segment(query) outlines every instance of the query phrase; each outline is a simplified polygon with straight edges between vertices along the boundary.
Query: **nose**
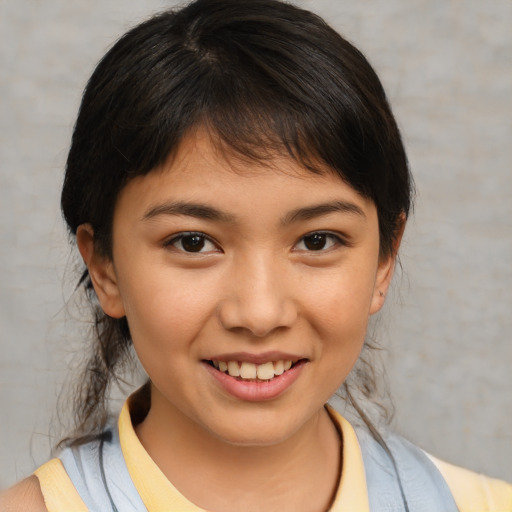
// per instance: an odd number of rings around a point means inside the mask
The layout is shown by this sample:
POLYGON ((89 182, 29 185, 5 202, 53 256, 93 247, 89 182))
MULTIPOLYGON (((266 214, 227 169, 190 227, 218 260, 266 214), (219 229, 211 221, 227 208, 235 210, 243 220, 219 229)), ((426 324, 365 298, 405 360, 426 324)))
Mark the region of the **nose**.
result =
POLYGON ((261 338, 276 330, 291 327, 297 318, 297 309, 292 291, 292 284, 290 280, 276 262, 271 254, 265 257, 252 258, 243 262, 235 269, 231 269, 226 295, 221 299, 218 310, 219 319, 225 329, 247 331, 253 336, 261 338))

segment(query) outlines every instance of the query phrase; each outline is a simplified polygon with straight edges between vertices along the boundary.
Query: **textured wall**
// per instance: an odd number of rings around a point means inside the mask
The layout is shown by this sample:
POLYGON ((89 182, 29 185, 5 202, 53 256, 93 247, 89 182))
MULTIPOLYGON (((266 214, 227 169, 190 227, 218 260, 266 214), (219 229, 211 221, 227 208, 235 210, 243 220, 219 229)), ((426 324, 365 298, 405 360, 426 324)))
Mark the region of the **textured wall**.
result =
MULTIPOLYGON (((408 228, 402 251, 403 275, 396 280, 395 293, 379 323, 379 340, 386 346, 389 378, 397 409, 395 427, 431 452, 450 461, 512 481, 512 200, 512 2, 469 0, 378 0, 344 1, 304 0, 298 3, 318 12, 365 51, 383 79, 403 131, 419 193, 415 215, 408 228)), ((0 488, 27 474, 48 457, 48 428, 72 351, 71 342, 79 324, 67 318, 63 301, 68 293, 72 263, 57 207, 63 164, 81 91, 94 64, 117 35, 149 13, 171 3, 159 1, 39 0, 0 0, 0 256, 0 488)))

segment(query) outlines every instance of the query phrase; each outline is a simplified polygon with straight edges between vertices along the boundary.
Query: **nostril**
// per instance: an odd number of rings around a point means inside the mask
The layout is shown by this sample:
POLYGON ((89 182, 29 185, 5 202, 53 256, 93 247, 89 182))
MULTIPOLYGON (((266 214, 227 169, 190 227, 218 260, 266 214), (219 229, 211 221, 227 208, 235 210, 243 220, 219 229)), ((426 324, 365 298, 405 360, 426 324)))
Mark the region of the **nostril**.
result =
POLYGON ((261 338, 266 336, 277 329, 288 328, 293 325, 298 315, 295 305, 291 300, 276 293, 271 296, 268 294, 264 296, 255 290, 248 295, 240 296, 234 296, 221 301, 218 305, 217 314, 218 318, 224 329, 232 331, 249 331, 254 337, 261 338))

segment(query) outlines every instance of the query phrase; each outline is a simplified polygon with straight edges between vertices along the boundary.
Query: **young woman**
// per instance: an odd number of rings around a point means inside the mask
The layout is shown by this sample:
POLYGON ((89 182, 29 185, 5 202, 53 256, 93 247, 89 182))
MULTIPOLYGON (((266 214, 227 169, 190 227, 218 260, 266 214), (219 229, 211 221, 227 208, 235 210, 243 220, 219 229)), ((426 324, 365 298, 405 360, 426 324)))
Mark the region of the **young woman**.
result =
MULTIPOLYGON (((77 400, 77 431, 65 450, 4 497, 5 508, 28 510, 269 511, 419 511, 512 510, 512 486, 440 462, 396 435, 378 433, 364 416, 368 428, 355 428, 325 403, 344 382, 364 347, 368 320, 383 306, 411 203, 412 185, 403 144, 380 81, 362 54, 313 14, 276 0, 198 0, 179 10, 158 15, 128 32, 103 58, 87 85, 73 135, 62 194, 62 211, 87 268, 79 282, 88 291, 95 314, 95 344, 77 400), (150 379, 128 399, 117 422, 109 420, 106 402, 110 385, 133 348, 150 379)), ((346 387, 347 400, 359 408, 346 387)))

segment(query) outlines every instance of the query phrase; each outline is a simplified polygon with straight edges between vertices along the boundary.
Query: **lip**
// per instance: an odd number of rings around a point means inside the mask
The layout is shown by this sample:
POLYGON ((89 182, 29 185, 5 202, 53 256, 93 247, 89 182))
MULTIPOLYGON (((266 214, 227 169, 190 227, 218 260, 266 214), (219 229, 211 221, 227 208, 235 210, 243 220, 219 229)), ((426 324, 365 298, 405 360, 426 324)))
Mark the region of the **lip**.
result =
POLYGON ((227 362, 232 361, 247 362, 255 364, 263 364, 270 361, 279 361, 279 360, 296 362, 302 359, 308 359, 300 355, 276 351, 268 351, 268 352, 257 354, 245 352, 228 353, 212 356, 204 359, 208 360, 221 361, 227 362))
MULTIPOLYGON (((299 377, 307 363, 306 359, 294 358, 299 361, 290 369, 268 381, 256 381, 240 380, 216 369, 205 360, 202 363, 204 367, 226 393, 240 400, 252 402, 256 402, 272 400, 277 398, 288 390, 299 377)), ((242 359, 236 359, 234 354, 230 354, 230 360, 241 360, 251 362, 255 362, 254 358, 250 360, 246 358, 242 359)), ((269 361, 269 359, 262 359, 256 356, 256 360, 264 362, 269 361)))

